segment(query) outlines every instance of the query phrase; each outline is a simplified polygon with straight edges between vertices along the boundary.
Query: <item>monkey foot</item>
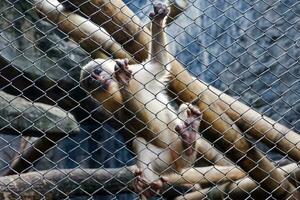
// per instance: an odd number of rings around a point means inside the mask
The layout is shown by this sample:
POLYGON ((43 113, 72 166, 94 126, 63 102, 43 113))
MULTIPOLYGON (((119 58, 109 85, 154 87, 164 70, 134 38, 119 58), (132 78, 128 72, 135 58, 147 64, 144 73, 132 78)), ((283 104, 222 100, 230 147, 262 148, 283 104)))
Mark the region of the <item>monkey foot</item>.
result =
POLYGON ((153 20, 157 21, 158 22, 162 22, 167 15, 168 15, 169 11, 169 10, 166 5, 161 3, 156 3, 158 4, 154 4, 154 12, 151 12, 149 15, 150 19, 153 20))
POLYGON ((139 169, 137 169, 134 174, 135 176, 135 178, 133 184, 134 191, 138 194, 143 196, 147 198, 147 199, 159 193, 164 184, 167 182, 167 178, 166 177, 162 177, 157 180, 150 183, 147 181, 145 177, 143 177, 143 172, 139 169))
POLYGON ((132 72, 128 67, 128 59, 125 59, 121 60, 116 60, 115 71, 115 76, 118 82, 124 85, 128 85, 128 84, 132 77, 132 72))
POLYGON ((178 133, 179 135, 182 139, 182 144, 186 154, 188 155, 192 155, 194 151, 198 129, 200 125, 200 122, 202 118, 202 114, 199 109, 191 105, 190 104, 187 110, 187 117, 185 121, 181 124, 176 126, 175 129, 178 133))

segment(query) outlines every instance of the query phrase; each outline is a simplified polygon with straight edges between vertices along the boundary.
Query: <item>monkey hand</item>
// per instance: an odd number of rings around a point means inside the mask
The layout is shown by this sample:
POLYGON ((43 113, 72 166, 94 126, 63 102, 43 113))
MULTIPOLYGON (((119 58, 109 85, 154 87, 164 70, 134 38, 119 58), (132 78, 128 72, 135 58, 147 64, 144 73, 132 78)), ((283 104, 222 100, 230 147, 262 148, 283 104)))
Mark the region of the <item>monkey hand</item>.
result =
POLYGON ((158 4, 154 4, 154 12, 151 12, 149 15, 149 16, 152 21, 156 21, 157 23, 161 24, 166 16, 168 15, 169 11, 169 10, 166 5, 161 3, 156 3, 158 4))
POLYGON ((202 118, 202 114, 199 109, 191 105, 189 105, 187 109, 187 117, 184 121, 184 123, 176 126, 175 129, 179 135, 182 139, 182 143, 183 147, 185 150, 185 152, 188 156, 193 154, 195 150, 196 139, 198 132, 197 134, 200 124, 200 122, 202 118))
POLYGON ((122 60, 116 60, 115 71, 115 77, 120 84, 124 85, 128 85, 130 80, 132 79, 132 72, 128 67, 129 60, 128 59, 124 59, 122 60))
POLYGON ((149 198, 155 195, 160 193, 160 191, 164 184, 168 181, 166 177, 161 177, 158 179, 150 183, 143 175, 143 172, 140 170, 142 169, 137 168, 134 174, 136 178, 135 179, 133 183, 133 187, 136 193, 143 196, 147 198, 149 198))

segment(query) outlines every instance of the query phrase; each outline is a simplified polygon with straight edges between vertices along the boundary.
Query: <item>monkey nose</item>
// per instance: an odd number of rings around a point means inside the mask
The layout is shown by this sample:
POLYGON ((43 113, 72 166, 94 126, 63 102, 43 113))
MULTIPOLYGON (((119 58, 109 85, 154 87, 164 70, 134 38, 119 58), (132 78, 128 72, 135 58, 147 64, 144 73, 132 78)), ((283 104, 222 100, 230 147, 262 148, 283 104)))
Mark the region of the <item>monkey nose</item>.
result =
POLYGON ((102 71, 101 69, 97 68, 93 70, 93 73, 96 75, 100 75, 102 71))

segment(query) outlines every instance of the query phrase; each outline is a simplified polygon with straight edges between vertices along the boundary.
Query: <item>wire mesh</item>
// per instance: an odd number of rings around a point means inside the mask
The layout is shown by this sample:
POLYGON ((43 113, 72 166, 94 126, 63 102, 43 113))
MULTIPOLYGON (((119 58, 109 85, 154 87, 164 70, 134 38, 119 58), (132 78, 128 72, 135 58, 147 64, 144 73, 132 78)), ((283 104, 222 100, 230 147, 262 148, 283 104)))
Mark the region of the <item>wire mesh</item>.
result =
POLYGON ((299 91, 299 23, 300 5, 297 0, 264 0, 260 1, 242 0, 170 0, 155 2, 148 0, 27 0, 23 1, 3 0, 0 4, 0 162, 1 171, 0 184, 0 199, 252 199, 300 199, 298 192, 300 150, 299 91))

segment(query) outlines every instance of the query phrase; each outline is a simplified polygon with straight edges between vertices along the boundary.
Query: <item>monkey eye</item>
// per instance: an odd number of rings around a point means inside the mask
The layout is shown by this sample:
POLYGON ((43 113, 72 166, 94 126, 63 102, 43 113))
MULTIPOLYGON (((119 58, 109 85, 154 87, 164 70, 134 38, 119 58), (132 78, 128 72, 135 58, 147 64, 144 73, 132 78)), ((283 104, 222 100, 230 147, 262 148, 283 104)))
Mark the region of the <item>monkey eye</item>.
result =
POLYGON ((93 73, 96 75, 100 75, 102 71, 100 68, 97 68, 93 70, 93 73))

